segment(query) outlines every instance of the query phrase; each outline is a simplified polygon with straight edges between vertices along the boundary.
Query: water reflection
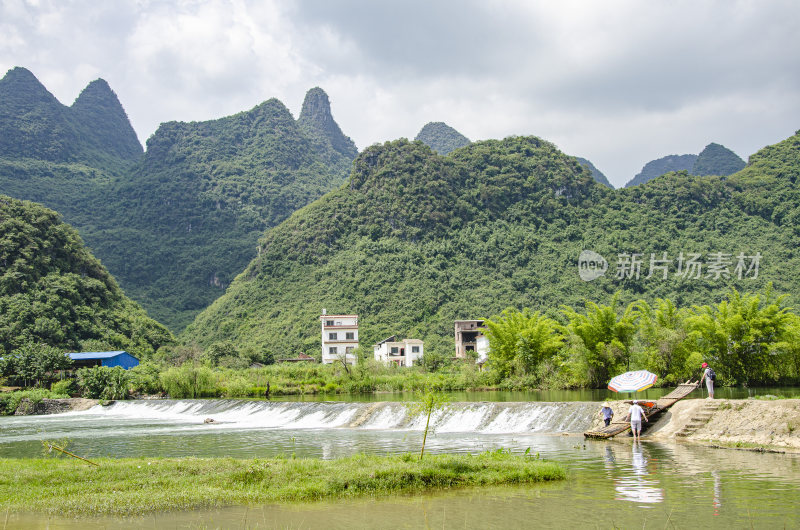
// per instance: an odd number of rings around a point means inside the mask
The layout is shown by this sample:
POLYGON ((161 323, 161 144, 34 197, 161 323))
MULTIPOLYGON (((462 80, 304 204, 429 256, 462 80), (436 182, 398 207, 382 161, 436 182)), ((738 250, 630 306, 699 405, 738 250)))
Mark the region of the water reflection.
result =
POLYGON ((631 449, 631 464, 629 470, 623 470, 615 481, 615 490, 619 494, 615 499, 643 503, 659 503, 663 501, 664 494, 655 476, 651 476, 648 470, 648 455, 640 442, 633 442, 631 449))
POLYGON ((713 485, 713 497, 714 515, 719 517, 719 509, 722 505, 722 493, 721 495, 722 487, 722 482, 721 477, 719 471, 714 470, 716 471, 712 471, 713 485))

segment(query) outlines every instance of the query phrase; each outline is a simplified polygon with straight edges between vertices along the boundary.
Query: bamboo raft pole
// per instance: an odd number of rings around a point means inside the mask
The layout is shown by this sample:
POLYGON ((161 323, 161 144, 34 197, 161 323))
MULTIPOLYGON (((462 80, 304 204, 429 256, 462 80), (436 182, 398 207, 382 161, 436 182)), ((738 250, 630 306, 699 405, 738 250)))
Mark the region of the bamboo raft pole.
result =
POLYGON ((43 445, 44 445, 48 448, 48 452, 50 452, 54 449, 62 453, 72 457, 86 462, 90 464, 99 467, 101 465, 87 459, 74 454, 56 445, 51 442, 42 441, 43 445))
MULTIPOLYGON (((670 393, 656 400, 655 405, 645 410, 645 415, 648 420, 652 417, 657 416, 680 400, 686 397, 699 386, 699 382, 694 382, 689 381, 681 384, 670 393)), ((630 430, 630 421, 617 420, 598 430, 592 430, 584 432, 585 438, 606 439, 621 434, 630 430)))

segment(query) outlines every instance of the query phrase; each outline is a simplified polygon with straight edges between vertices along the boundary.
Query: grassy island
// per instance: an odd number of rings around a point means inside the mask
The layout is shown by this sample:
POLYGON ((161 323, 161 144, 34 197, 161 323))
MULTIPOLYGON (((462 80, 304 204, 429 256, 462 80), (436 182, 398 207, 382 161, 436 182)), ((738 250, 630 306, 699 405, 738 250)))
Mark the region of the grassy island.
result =
POLYGON ((97 459, 99 468, 68 459, 0 459, 0 497, 3 506, 12 512, 33 512, 64 515, 133 515, 168 510, 181 510, 288 501, 312 501, 331 498, 400 494, 461 487, 532 483, 564 479, 566 475, 563 465, 499 451, 475 455, 428 455, 421 461, 412 454, 384 456, 360 455, 332 460, 280 458, 260 459, 206 458, 155 459, 151 458, 123 459, 97 459))

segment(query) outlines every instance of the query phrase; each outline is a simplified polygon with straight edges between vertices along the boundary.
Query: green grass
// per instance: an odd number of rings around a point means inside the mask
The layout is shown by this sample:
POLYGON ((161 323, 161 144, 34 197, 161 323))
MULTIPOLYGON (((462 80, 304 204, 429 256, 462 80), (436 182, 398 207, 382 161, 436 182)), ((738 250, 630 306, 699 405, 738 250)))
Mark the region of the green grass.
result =
POLYGON ((21 400, 27 398, 35 404, 40 402, 44 399, 53 399, 66 398, 70 397, 69 395, 56 393, 46 389, 27 389, 8 392, 3 392, 0 396, 0 415, 10 415, 14 413, 18 407, 21 400))
POLYGON ((716 439, 706 439, 705 442, 709 443, 711 447, 721 448, 738 449, 759 452, 775 452, 782 453, 786 452, 786 448, 778 446, 774 446, 769 444, 741 441, 724 441, 716 439))
POLYGON ((407 493, 463 487, 523 484, 565 479, 566 473, 562 465, 523 455, 513 455, 502 451, 473 455, 429 455, 419 462, 416 455, 371 456, 360 455, 334 460, 276 458, 244 460, 228 458, 198 459, 97 459, 98 467, 65 458, 39 459, 0 459, 0 498, 3 506, 12 512, 33 512, 64 515, 132 515, 168 510, 184 510, 287 501, 314 501, 322 499, 407 493))

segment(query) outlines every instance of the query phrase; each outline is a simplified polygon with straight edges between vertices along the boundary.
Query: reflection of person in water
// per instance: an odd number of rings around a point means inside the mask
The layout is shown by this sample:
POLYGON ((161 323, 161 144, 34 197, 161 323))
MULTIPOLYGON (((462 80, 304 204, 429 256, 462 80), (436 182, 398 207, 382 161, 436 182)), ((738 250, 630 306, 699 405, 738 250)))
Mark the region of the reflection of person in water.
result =
POLYGON ((616 462, 616 458, 612 449, 609 445, 606 445, 605 449, 604 462, 604 466, 609 473, 609 477, 611 477, 611 471, 615 468, 616 462))
POLYGON ((720 475, 718 471, 715 470, 711 472, 714 481, 713 490, 713 496, 714 516, 719 515, 719 509, 721 506, 721 479, 720 475))
POLYGON ((619 495, 618 499, 642 503, 658 503, 663 501, 663 490, 658 487, 658 482, 654 477, 650 475, 647 467, 648 461, 646 457, 646 451, 644 451, 640 443, 634 442, 632 446, 631 463, 630 474, 625 474, 624 470, 616 484, 615 488, 619 495))
POLYGON ((640 444, 634 443, 632 449, 632 465, 634 474, 639 475, 647 475, 647 461, 642 451, 640 444))

